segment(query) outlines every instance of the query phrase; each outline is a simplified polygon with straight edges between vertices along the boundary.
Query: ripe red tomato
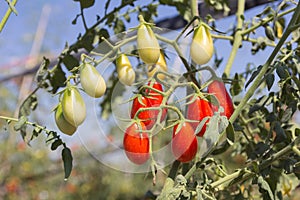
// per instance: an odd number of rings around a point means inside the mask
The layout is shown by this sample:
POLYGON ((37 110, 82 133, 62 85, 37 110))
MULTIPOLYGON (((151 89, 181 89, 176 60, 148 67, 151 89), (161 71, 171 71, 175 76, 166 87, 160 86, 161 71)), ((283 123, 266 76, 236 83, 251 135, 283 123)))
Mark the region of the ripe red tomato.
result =
POLYGON ((141 122, 140 124, 135 123, 130 126, 126 129, 123 141, 123 144, 126 155, 130 161, 131 161, 136 164, 140 165, 145 163, 149 158, 149 138, 147 134, 148 133, 142 132, 146 130, 146 128, 145 124, 141 122))
MULTIPOLYGON (((192 103, 188 105, 187 112, 187 118, 192 120, 196 120, 200 122, 191 123, 191 124, 195 131, 197 127, 201 121, 202 120, 206 117, 214 115, 213 114, 213 112, 209 102, 204 99, 202 99, 199 97, 197 97, 195 101, 192 103)), ((204 124, 202 128, 196 135, 202 137, 204 134, 206 130, 206 125, 209 121, 208 119, 205 124, 204 124)))
MULTIPOLYGON (((234 109, 231 97, 230 96, 226 89, 224 84, 222 81, 214 80, 208 87, 208 93, 213 94, 214 94, 217 99, 219 102, 220 106, 221 106, 225 109, 223 110, 225 111, 220 114, 223 115, 227 117, 229 119, 234 111, 234 109)), ((211 106, 214 112, 217 111, 218 111, 218 107, 212 104, 211 105, 211 106)))
POLYGON ((181 129, 176 133, 177 127, 178 129, 178 123, 173 129, 173 138, 171 143, 172 147, 172 151, 177 160, 181 162, 188 162, 192 160, 195 156, 197 152, 198 144, 196 136, 192 127, 190 123, 186 122, 185 121, 182 125, 181 129))
MULTIPOLYGON (((148 97, 147 97, 149 104, 149 106, 154 107, 159 107, 161 104, 163 100, 163 95, 159 94, 160 93, 153 91, 155 90, 150 90, 149 93, 147 89, 146 92, 147 94, 148 92, 148 97)), ((154 82, 152 86, 152 88, 159 90, 159 91, 163 92, 163 88, 161 84, 157 82, 154 82)), ((151 118, 152 118, 156 119, 158 114, 159 114, 159 110, 154 110, 150 112, 151 118)), ((163 109, 161 119, 162 122, 165 118, 167 113, 167 109, 163 109)), ((151 82, 149 82, 148 85, 151 86, 151 82)))
MULTIPOLYGON (((149 107, 149 103, 148 98, 147 98, 143 96, 138 96, 140 97, 137 97, 133 100, 131 112, 131 118, 133 119, 137 111, 141 108, 145 108, 149 107)), ((146 111, 143 111, 138 114, 138 118, 143 121, 143 122, 147 127, 154 124, 155 122, 151 117, 149 110, 144 110, 146 111)))

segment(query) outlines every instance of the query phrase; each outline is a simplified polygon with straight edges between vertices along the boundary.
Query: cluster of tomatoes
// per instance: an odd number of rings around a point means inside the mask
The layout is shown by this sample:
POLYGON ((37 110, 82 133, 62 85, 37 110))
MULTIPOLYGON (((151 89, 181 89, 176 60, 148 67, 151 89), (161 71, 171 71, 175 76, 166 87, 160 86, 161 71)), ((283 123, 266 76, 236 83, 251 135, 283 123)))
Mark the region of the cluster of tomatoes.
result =
MULTIPOLYGON (((147 85, 143 91, 136 95, 132 103, 131 114, 132 124, 126 129, 123 140, 123 144, 125 152, 130 161, 136 164, 143 164, 150 158, 151 150, 151 140, 152 134, 148 131, 151 131, 155 125, 161 123, 166 118, 167 112, 166 94, 163 90, 163 86, 159 82, 153 81, 158 79, 164 80, 167 70, 166 60, 157 39, 152 29, 152 24, 145 22, 142 16, 140 16, 140 24, 137 28, 137 44, 138 56, 147 66, 148 78, 155 76, 147 85)), ((209 122, 209 118, 213 116, 214 112, 219 111, 219 106, 223 107, 223 112, 220 114, 229 118, 233 112, 233 105, 230 97, 222 81, 216 79, 210 83, 207 89, 209 95, 214 95, 218 101, 220 105, 214 105, 204 98, 202 94, 196 94, 188 105, 186 119, 180 119, 178 123, 173 127, 173 134, 171 144, 174 157, 181 162, 187 162, 193 159, 197 153, 198 145, 196 136, 202 137, 206 131, 206 127, 209 122), (200 131, 195 133, 201 121, 203 125, 200 131)), ((80 124, 82 124, 86 117, 86 109, 85 104, 76 85, 72 85, 68 82, 67 86, 61 93, 60 98, 60 102, 55 110, 55 120, 58 127, 65 134, 72 135, 80 124)), ((211 58, 213 54, 213 43, 209 28, 206 24, 200 22, 198 26, 194 28, 194 33, 190 49, 191 58, 194 63, 200 65, 207 63, 211 58)), ((106 84, 103 78, 92 63, 85 62, 78 68, 80 81, 83 91, 90 96, 97 98, 102 96, 106 90, 106 84)), ((128 58, 124 53, 116 54, 116 59, 115 64, 120 82, 125 85, 130 86, 135 82, 136 74, 128 58)))
POLYGON ((146 162, 149 158, 149 137, 145 130, 151 130, 156 123, 159 118, 161 122, 166 119, 167 110, 166 108, 160 109, 164 96, 159 92, 164 92, 161 84, 157 82, 149 82, 148 84, 149 88, 145 89, 144 94, 138 94, 134 99, 132 103, 131 114, 131 119, 138 118, 139 122, 134 123, 126 129, 124 137, 123 142, 124 149, 127 156, 132 162, 138 164, 142 164, 146 162))
MULTIPOLYGON (((196 136, 202 137, 206 130, 206 126, 209 122, 209 118, 213 116, 214 112, 219 112, 219 107, 220 105, 223 109, 220 115, 230 118, 234 110, 233 104, 231 98, 228 93, 223 82, 219 80, 215 80, 210 84, 209 84, 207 89, 209 95, 214 95, 220 104, 216 106, 203 97, 198 96, 194 96, 187 108, 186 121, 177 124, 173 127, 173 131, 171 144, 174 157, 181 162, 189 162, 195 157, 198 149, 198 141, 196 136), (204 120, 206 120, 199 132, 195 133, 199 125, 204 120)), ((157 122, 159 112, 161 112, 161 116, 160 120, 165 120, 167 109, 163 108, 158 109, 161 105, 163 100, 163 95, 148 88, 145 96, 141 94, 134 98, 131 111, 131 118, 137 117, 139 121, 132 124, 126 129, 123 141, 124 150, 129 160, 136 164, 144 164, 150 157, 149 148, 151 144, 149 144, 149 136, 146 130, 150 130, 157 122)), ((152 87, 158 91, 163 91, 160 83, 155 82, 153 83, 149 82, 148 86, 152 87)))
MULTIPOLYGON (((77 87, 68 83, 67 87, 62 91, 60 97, 60 101, 55 110, 55 121, 58 128, 64 133, 68 135, 73 135, 77 129, 77 127, 83 123, 86 117, 86 108, 85 103, 77 87)), ((80 68, 80 82, 83 89, 85 93, 92 97, 97 98, 103 96, 106 90, 106 85, 105 81, 102 76, 91 63, 84 63, 80 68)))

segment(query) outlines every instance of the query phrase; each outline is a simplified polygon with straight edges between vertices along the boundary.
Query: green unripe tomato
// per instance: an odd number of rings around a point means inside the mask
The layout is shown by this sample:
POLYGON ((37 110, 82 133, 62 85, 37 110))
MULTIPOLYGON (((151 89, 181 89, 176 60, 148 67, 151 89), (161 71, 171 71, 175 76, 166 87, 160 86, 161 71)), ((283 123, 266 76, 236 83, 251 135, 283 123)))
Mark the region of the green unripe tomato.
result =
POLYGON ((65 118, 63 114, 62 107, 62 106, 63 105, 59 104, 55 111, 55 120, 56 124, 60 131, 61 131, 66 134, 71 136, 72 135, 74 134, 77 128, 68 122, 65 118))
POLYGON ((195 29, 191 45, 190 50, 191 57, 192 59, 195 63, 200 65, 205 64, 210 60, 213 54, 214 49, 213 42, 210 32, 207 26, 202 24, 195 29))
POLYGON ((150 65, 154 64, 158 61, 160 53, 160 47, 158 42, 150 26, 144 23, 141 23, 137 31, 137 44, 138 52, 140 57, 145 63, 150 65))
POLYGON ((77 88, 73 87, 69 87, 67 88, 66 88, 63 94, 62 100, 61 102, 62 106, 62 110, 64 118, 72 125, 75 127, 77 127, 81 124, 82 124, 86 117, 86 107, 84 101, 79 92, 77 88))
POLYGON ((85 63, 81 69, 80 72, 80 79, 82 87, 84 90, 89 96, 97 98, 103 96, 106 90, 106 85, 105 81, 101 75, 92 64, 88 63, 85 63))

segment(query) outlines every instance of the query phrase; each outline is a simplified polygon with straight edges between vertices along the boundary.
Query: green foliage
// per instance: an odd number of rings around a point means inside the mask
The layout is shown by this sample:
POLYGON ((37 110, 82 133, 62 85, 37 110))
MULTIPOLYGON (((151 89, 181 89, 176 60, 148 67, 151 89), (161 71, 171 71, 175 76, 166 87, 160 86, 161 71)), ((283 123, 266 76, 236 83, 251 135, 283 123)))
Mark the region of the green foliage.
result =
MULTIPOLYGON (((252 199, 256 197, 266 199, 283 199, 286 195, 290 195, 290 190, 286 189, 284 179, 293 179, 293 189, 300 176, 300 155, 299 151, 300 135, 300 130, 293 118, 300 109, 300 74, 299 33, 300 5, 295 5, 289 1, 283 1, 273 6, 268 6, 261 12, 250 19, 246 19, 243 8, 238 8, 237 19, 237 25, 225 33, 215 32, 214 38, 229 40, 234 44, 225 71, 231 68, 238 49, 243 47, 243 43, 250 42, 252 46, 251 51, 253 55, 268 48, 273 50, 265 62, 250 69, 251 64, 244 66, 245 70, 230 77, 224 76, 226 83, 230 84, 230 92, 234 99, 235 111, 229 119, 221 114, 222 110, 215 112, 213 116, 204 118, 194 132, 199 132, 208 119, 207 130, 201 142, 199 155, 191 162, 182 164, 175 160, 171 168, 165 167, 169 171, 169 176, 165 181, 163 189, 159 188, 158 199, 190 199, 194 198, 203 199, 252 199), (263 35, 256 36, 255 32, 260 29, 263 35), (286 17, 289 13, 293 14, 291 18, 286 17)), ((199 86, 207 85, 211 80, 203 83, 195 74, 203 70, 213 71, 210 66, 194 66, 188 63, 188 59, 184 58, 178 43, 186 31, 198 18, 192 15, 191 1, 183 0, 172 1, 166 0, 153 1, 146 5, 138 6, 136 0, 124 0, 114 7, 111 0, 106 1, 104 5, 105 12, 102 17, 98 16, 96 22, 90 26, 85 23, 85 13, 95 4, 94 0, 85 1, 77 0, 80 4, 80 12, 71 23, 78 26, 77 19, 81 16, 85 30, 83 34, 79 33, 77 40, 73 45, 67 45, 58 58, 53 68, 49 69, 50 61, 45 58, 36 76, 37 87, 24 101, 20 107, 18 119, 3 117, 9 125, 14 121, 14 130, 21 132, 22 138, 26 139, 27 133, 31 133, 28 143, 37 139, 40 134, 45 133, 46 141, 52 151, 61 150, 61 157, 63 162, 65 179, 72 177, 73 159, 71 150, 60 137, 59 133, 49 130, 45 127, 29 120, 38 105, 37 90, 46 89, 51 95, 56 94, 60 97, 61 92, 71 81, 75 88, 79 83, 78 71, 82 60, 91 62, 100 67, 103 60, 93 59, 93 53, 111 59, 128 43, 136 40, 136 35, 127 37, 126 33, 119 37, 119 41, 109 41, 110 34, 116 34, 129 30, 128 24, 136 11, 148 22, 154 22, 155 17, 159 16, 158 9, 160 5, 175 7, 180 15, 186 20, 190 22, 174 41, 157 34, 160 41, 173 47, 186 69, 187 80, 183 80, 183 76, 166 73, 166 80, 159 80, 165 87, 164 98, 168 99, 175 89, 190 86, 193 92, 206 97, 206 93, 199 86)), ((71 194, 63 197, 76 198, 76 191, 84 197, 102 198, 106 195, 112 198, 128 199, 137 194, 136 187, 143 184, 147 188, 142 188, 144 193, 150 188, 151 181, 147 179, 140 184, 132 183, 133 189, 123 186, 123 182, 113 178, 119 175, 109 175, 105 172, 93 169, 101 181, 95 179, 95 174, 83 169, 77 183, 70 188, 71 194), (114 186, 112 191, 105 191, 101 194, 94 189, 104 185, 104 181, 114 186), (88 178, 84 178, 84 173, 88 173, 88 178), (122 195, 116 195, 116 191, 122 195)), ((107 92, 99 104, 101 108, 101 117, 106 120, 110 117, 114 103, 123 95, 124 88, 120 87, 120 93, 113 97, 113 92, 118 82, 118 77, 115 70, 111 70, 112 72, 107 83, 107 92)), ((187 101, 188 96, 175 103, 163 102, 162 107, 167 107, 171 113, 165 127, 164 133, 180 121, 186 120, 181 107, 176 103, 187 101)), ((228 1, 205 0, 205 5, 214 10, 223 11, 226 16, 229 12, 228 1)), ((158 165, 152 160, 153 183, 156 180, 158 165)), ((210 95, 206 98, 213 104, 220 105, 215 96, 210 95)), ((213 65, 220 66, 222 61, 227 59, 215 58, 213 65)), ((7 176, 3 179, 4 185, 11 181, 11 177, 7 176)), ((164 134, 161 143, 167 143, 170 139, 164 134)), ((139 71, 142 67, 140 61, 133 67, 139 71)), ((140 86, 137 93, 145 90, 146 86, 140 86)), ((32 173, 37 169, 33 167, 26 171, 32 173)), ((132 51, 132 56, 138 56, 137 51, 132 51)), ((214 21, 211 16, 207 16, 210 22, 214 21)), ((218 28, 213 23, 214 31, 218 28)), ((153 129, 146 132, 152 134, 153 129)))

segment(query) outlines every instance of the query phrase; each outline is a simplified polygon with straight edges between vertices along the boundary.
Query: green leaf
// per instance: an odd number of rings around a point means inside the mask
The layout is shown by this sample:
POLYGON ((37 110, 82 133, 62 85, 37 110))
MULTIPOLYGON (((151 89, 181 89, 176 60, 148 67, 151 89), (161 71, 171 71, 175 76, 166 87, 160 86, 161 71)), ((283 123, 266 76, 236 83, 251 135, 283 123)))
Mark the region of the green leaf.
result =
POLYGON ((259 73, 261 70, 263 66, 261 65, 257 68, 258 69, 254 71, 251 76, 247 83, 245 84, 245 88, 249 87, 248 86, 255 78, 259 73))
POLYGON ((249 115, 250 115, 255 112, 261 109, 261 105, 257 104, 254 104, 254 105, 250 107, 248 114, 249 115))
POLYGON ((53 151, 57 149, 61 144, 62 146, 62 140, 60 139, 56 139, 51 145, 51 150, 53 151))
POLYGON ((236 73, 232 82, 232 84, 230 88, 230 94, 231 92, 232 96, 235 96, 239 94, 242 90, 242 88, 240 84, 241 84, 240 79, 238 73, 236 73))
POLYGON ((50 77, 50 81, 52 88, 51 92, 54 94, 55 94, 57 90, 61 87, 63 87, 67 84, 65 84, 66 79, 65 74, 62 69, 60 64, 58 64, 58 65, 54 67, 54 71, 52 73, 50 77))
POLYGON ((72 70, 74 67, 78 67, 79 66, 79 62, 78 59, 77 59, 73 56, 69 54, 66 54, 62 59, 63 64, 65 65, 68 70, 72 70))
POLYGON ((19 117, 22 116, 29 116, 31 112, 35 110, 38 104, 37 97, 34 93, 34 92, 25 99, 20 107, 19 112, 19 117))
POLYGON ((266 182, 262 176, 259 176, 257 182, 258 180, 258 185, 259 187, 267 192, 269 197, 270 197, 271 200, 275 200, 274 196, 270 187, 267 181, 266 182))
POLYGON ((33 139, 39 135, 43 130, 43 129, 39 127, 35 127, 32 133, 32 135, 29 141, 33 140, 33 139))
POLYGON ((117 34, 122 32, 125 31, 125 26, 123 21, 119 19, 117 19, 114 25, 114 33, 117 34))
POLYGON ((286 108, 288 109, 284 110, 284 112, 281 118, 281 122, 288 122, 291 118, 293 114, 293 112, 292 108, 286 108))
POLYGON ((234 145, 233 144, 235 140, 235 134, 234 129, 231 123, 230 122, 226 129, 227 141, 230 145, 234 145))
POLYGON ((273 130, 276 132, 276 136, 274 142, 275 143, 279 143, 285 141, 287 138, 287 136, 284 130, 281 126, 281 123, 277 121, 276 121, 274 122, 273 123, 273 128, 274 126, 273 130))
POLYGON ((105 14, 106 14, 111 1, 112 0, 107 0, 105 4, 105 14))
POLYGON ((276 72, 278 76, 282 79, 287 79, 289 76, 289 72, 288 74, 287 68, 286 66, 279 64, 276 66, 276 72))
POLYGON ((65 175, 65 180, 67 180, 71 173, 73 165, 72 163, 73 159, 71 152, 71 151, 68 147, 64 147, 64 149, 62 151, 62 158, 64 167, 65 175))
POLYGON ((88 8, 93 6, 95 2, 95 0, 73 0, 77 2, 79 1, 80 3, 81 9, 83 9, 88 8))
POLYGON ((36 74, 35 79, 41 88, 42 84, 43 86, 42 82, 46 80, 45 79, 48 75, 48 70, 47 70, 49 66, 50 62, 50 60, 44 57, 42 62, 36 74))
POLYGON ((224 131, 228 125, 228 119, 224 116, 220 116, 220 114, 219 112, 215 112, 213 116, 211 117, 209 122, 207 123, 206 130, 205 134, 204 134, 202 143, 200 146, 201 158, 206 156, 209 152, 210 153, 214 146, 216 145, 220 135, 220 133, 224 131))
POLYGON ((268 39, 272 40, 270 41, 275 41, 275 34, 273 29, 268 25, 265 27, 265 33, 268 39))
POLYGON ((274 80, 274 74, 267 74, 266 77, 266 82, 268 90, 270 91, 271 87, 273 86, 274 80))
POLYGON ((18 122, 15 123, 14 128, 15 131, 19 131, 22 127, 26 126, 27 118, 26 116, 21 116, 18 121, 18 122))

